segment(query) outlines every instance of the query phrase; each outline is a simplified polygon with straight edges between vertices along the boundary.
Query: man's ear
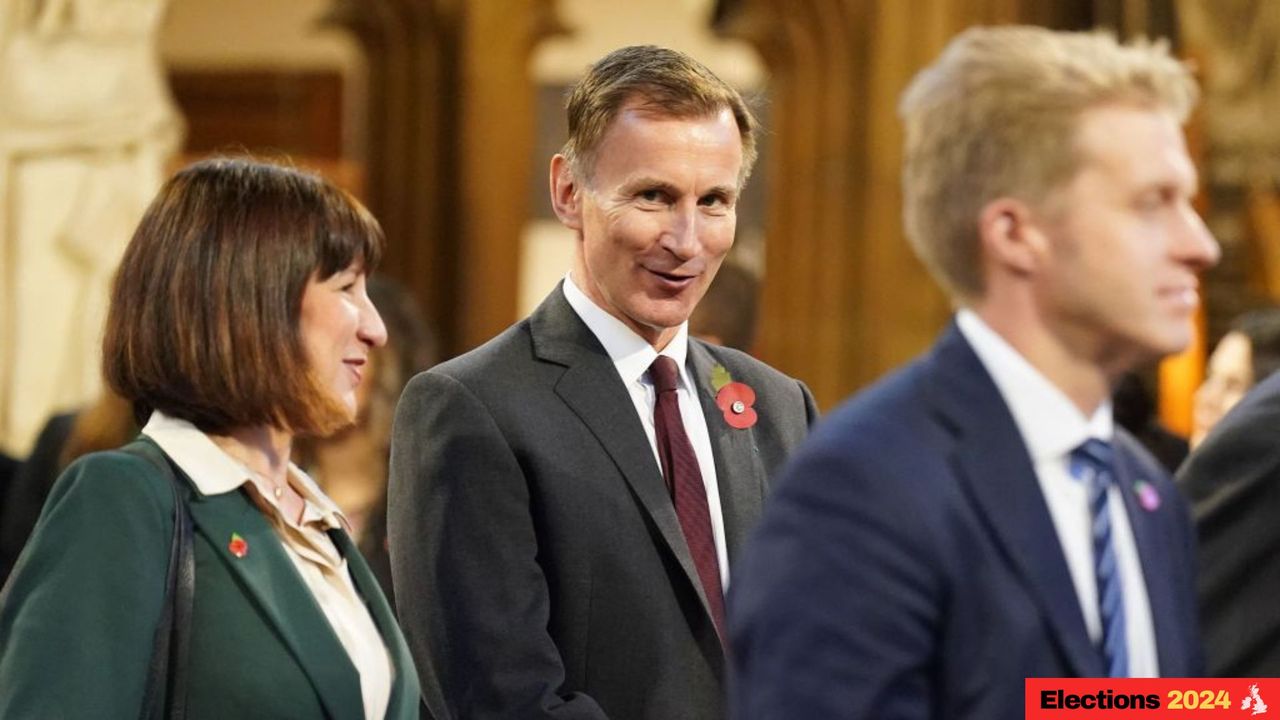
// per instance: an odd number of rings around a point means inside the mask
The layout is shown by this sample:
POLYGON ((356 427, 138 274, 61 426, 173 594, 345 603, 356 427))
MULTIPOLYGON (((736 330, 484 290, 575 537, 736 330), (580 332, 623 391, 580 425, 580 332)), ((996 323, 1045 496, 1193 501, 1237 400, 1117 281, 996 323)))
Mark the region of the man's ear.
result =
POLYGON ((570 163, 566 157, 557 153, 551 160, 549 177, 551 204, 554 212, 563 225, 574 230, 581 230, 582 226, 580 193, 582 189, 570 163))
POLYGON ((979 218, 979 233, 982 246, 984 263, 1020 276, 1031 275, 1040 266, 1048 249, 1048 239, 1039 225, 1034 222, 1034 216, 1029 206, 1021 200, 1009 197, 1002 197, 991 201, 982 208, 979 218))

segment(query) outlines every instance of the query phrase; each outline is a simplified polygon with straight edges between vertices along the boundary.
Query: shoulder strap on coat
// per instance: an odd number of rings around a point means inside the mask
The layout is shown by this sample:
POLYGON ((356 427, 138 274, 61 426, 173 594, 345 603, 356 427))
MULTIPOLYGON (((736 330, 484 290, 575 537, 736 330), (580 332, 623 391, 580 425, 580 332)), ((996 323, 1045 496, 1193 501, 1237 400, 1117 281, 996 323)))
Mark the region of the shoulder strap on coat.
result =
POLYGON ((193 548, 192 520, 187 506, 185 489, 170 459, 152 443, 139 440, 122 447, 123 451, 144 458, 154 465, 169 482, 174 498, 174 529, 167 572, 165 601, 162 605, 162 613, 154 635, 153 649, 140 716, 141 720, 182 720, 185 716, 185 696, 195 576, 193 548))

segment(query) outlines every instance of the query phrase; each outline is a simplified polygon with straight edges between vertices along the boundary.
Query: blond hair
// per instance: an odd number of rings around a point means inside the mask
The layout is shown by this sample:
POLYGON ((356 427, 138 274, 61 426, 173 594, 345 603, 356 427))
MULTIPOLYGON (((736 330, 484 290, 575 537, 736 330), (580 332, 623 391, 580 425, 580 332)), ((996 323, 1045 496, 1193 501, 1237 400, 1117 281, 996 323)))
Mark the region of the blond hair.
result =
POLYGON ((969 29, 953 39, 935 63, 918 73, 902 96, 898 111, 905 125, 904 183, 904 223, 914 250, 945 289, 961 300, 979 299, 984 293, 977 220, 984 205, 1006 195, 1037 203, 1076 174, 1082 159, 1075 142, 1080 116, 1094 107, 1121 102, 1167 111, 1183 122, 1199 97, 1190 68, 1170 55, 1167 42, 1139 39, 1123 46, 1106 32, 1059 32, 1037 27, 1007 26, 969 29))
POLYGON ((739 186, 745 184, 756 159, 756 120, 739 92, 727 84, 695 59, 681 52, 651 45, 623 47, 610 53, 590 67, 587 73, 571 90, 566 105, 569 137, 561 152, 569 161, 574 173, 585 180, 589 179, 594 166, 595 154, 609 126, 628 102, 638 98, 643 109, 656 115, 680 118, 698 118, 711 116, 725 109, 730 110, 737 125, 742 143, 742 164, 739 174, 739 186))

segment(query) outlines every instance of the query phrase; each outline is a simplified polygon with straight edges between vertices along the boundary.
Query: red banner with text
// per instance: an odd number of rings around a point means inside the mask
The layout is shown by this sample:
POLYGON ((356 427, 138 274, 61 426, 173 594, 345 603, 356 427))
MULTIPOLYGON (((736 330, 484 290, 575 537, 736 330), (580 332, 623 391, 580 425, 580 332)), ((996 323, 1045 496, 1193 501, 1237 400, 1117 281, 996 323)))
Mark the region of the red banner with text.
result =
POLYGON ((1211 720, 1222 718, 1244 719, 1256 717, 1280 719, 1280 678, 1169 678, 1147 679, 1073 678, 1028 678, 1025 683, 1025 720, 1176 720, 1181 718, 1211 720))

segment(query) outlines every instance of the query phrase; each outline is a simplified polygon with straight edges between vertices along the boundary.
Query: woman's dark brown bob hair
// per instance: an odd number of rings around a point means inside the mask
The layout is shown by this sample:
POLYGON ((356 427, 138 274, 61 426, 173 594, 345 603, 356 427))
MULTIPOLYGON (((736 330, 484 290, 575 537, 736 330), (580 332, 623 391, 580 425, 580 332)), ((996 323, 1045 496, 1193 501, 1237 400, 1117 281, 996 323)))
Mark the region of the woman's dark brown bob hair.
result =
POLYGON ((323 280, 355 264, 371 272, 380 260, 384 236, 376 220, 357 200, 323 179, 295 169, 246 159, 213 159, 192 164, 169 180, 149 207, 124 254, 113 284, 103 343, 105 381, 132 404, 141 424, 153 409, 189 421, 206 433, 222 434, 236 428, 270 425, 300 434, 328 434, 347 422, 345 411, 310 373, 299 329, 303 292, 311 278, 323 280))

